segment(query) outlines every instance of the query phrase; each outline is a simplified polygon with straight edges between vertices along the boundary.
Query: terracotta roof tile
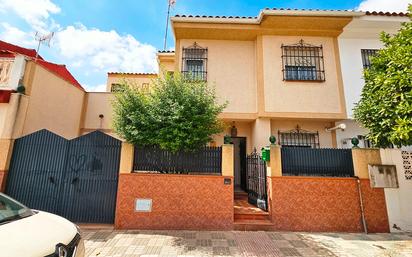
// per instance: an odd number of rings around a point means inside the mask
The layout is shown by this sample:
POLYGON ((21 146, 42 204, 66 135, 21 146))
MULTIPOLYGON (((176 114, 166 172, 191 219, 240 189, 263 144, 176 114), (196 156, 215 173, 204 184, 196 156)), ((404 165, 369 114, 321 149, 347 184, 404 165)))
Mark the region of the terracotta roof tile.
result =
MULTIPOLYGON (((80 84, 74 77, 70 72, 65 65, 61 65, 45 61, 39 54, 36 62, 51 72, 55 74, 76 87, 84 91, 84 88, 80 84)), ((24 48, 19 46, 8 43, 0 40, 0 53, 10 53, 8 54, 15 53, 21 54, 33 59, 36 57, 37 50, 24 48)))
POLYGON ((156 75, 156 76, 159 74, 155 73, 142 73, 126 72, 108 72, 109 75, 156 75))
MULTIPOLYGON (((32 49, 25 48, 12 44, 0 40, 0 50, 6 50, 12 52, 17 53, 28 56, 28 57, 35 58, 36 56, 36 50, 32 49)), ((43 59, 39 54, 38 59, 44 60, 43 59)))
POLYGON ((182 18, 228 18, 245 19, 257 19, 257 17, 248 16, 203 16, 195 15, 197 16, 191 15, 181 15, 177 14, 173 17, 182 18))
POLYGON ((15 56, 15 54, 13 52, 5 50, 0 50, 0 57, 5 58, 14 58, 15 56))
POLYGON ((175 51, 173 50, 159 50, 158 53, 175 53, 175 51))
POLYGON ((403 17, 408 16, 408 13, 398 12, 385 12, 379 11, 381 12, 371 11, 366 11, 365 13, 366 15, 375 16, 398 16, 403 17))
MULTIPOLYGON (((226 19, 257 19, 257 17, 245 16, 213 16, 201 15, 203 16, 197 15, 180 15, 178 14, 173 17, 182 18, 205 18, 226 19)), ((291 11, 305 11, 326 12, 356 12, 353 10, 337 10, 329 9, 331 10, 325 9, 309 9, 287 8, 264 8, 264 10, 268 10, 291 11)), ((365 13, 366 15, 387 16, 408 16, 408 13, 398 12, 382 12, 370 11, 366 11, 365 13)))

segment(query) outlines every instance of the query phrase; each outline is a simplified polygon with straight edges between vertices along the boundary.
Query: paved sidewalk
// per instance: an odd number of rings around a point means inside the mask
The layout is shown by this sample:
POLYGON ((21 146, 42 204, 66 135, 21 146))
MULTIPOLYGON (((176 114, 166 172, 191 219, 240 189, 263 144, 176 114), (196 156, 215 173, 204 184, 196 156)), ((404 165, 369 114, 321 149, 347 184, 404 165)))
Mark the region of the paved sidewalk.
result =
POLYGON ((123 231, 101 230, 84 230, 83 235, 86 246, 86 255, 102 257, 115 256, 243 256, 324 256, 367 257, 371 256, 388 257, 401 257, 412 256, 412 234, 356 234, 334 233, 306 233, 270 232, 210 231, 123 231))

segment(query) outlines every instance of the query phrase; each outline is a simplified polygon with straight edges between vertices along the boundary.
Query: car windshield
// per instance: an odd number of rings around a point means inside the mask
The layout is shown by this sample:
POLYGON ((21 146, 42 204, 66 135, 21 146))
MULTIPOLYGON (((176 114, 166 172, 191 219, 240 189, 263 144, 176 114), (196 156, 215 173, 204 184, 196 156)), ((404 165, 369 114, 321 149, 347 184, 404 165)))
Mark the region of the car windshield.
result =
POLYGON ((34 214, 33 211, 21 204, 9 197, 1 193, 0 194, 0 225, 16 220, 30 216, 34 214))

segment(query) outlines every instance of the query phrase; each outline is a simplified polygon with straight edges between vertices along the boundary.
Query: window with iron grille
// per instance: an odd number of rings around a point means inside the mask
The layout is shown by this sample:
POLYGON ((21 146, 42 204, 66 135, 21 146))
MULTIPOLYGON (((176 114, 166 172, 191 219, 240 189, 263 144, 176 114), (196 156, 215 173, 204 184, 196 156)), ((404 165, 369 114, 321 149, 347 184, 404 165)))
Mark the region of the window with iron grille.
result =
POLYGON ((371 57, 375 56, 377 54, 378 50, 376 49, 361 49, 362 60, 363 66, 364 69, 369 68, 370 68, 371 64, 371 57))
POLYGON ((319 134, 316 130, 316 132, 312 132, 304 130, 302 130, 298 125, 295 129, 287 131, 278 131, 278 136, 279 144, 283 147, 293 147, 314 148, 318 148, 320 147, 319 140, 319 134))
POLYGON ((316 46, 304 43, 302 39, 298 44, 290 45, 282 45, 283 80, 290 81, 325 81, 323 50, 323 46, 316 46))
POLYGON ((189 80, 199 81, 207 81, 207 48, 200 47, 195 41, 194 45, 187 48, 183 48, 182 55, 182 73, 185 78, 189 80))
POLYGON ((143 90, 149 90, 150 84, 148 83, 142 83, 141 88, 143 90))
POLYGON ((122 84, 116 83, 112 83, 111 86, 111 92, 122 92, 124 90, 124 86, 122 84))

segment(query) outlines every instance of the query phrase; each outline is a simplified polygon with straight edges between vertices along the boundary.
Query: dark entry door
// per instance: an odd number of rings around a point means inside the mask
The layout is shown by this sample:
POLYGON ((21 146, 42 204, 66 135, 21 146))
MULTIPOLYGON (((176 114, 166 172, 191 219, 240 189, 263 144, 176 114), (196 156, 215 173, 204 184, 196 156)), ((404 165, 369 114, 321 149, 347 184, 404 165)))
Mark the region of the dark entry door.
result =
POLYGON ((246 137, 232 137, 232 141, 234 146, 234 180, 235 190, 240 190, 245 191, 247 190, 246 167, 246 137))
POLYGON ((255 149, 251 154, 247 156, 247 184, 248 198, 248 202, 256 206, 261 209, 266 211, 268 210, 267 205, 268 207, 267 200, 267 190, 266 165, 265 161, 263 161, 261 156, 257 153, 255 149))
POLYGON ((6 192, 29 207, 58 214, 75 222, 100 223, 113 223, 114 219, 121 145, 120 141, 101 132, 96 131, 69 141, 46 130, 43 130, 17 140, 13 152, 6 192))

